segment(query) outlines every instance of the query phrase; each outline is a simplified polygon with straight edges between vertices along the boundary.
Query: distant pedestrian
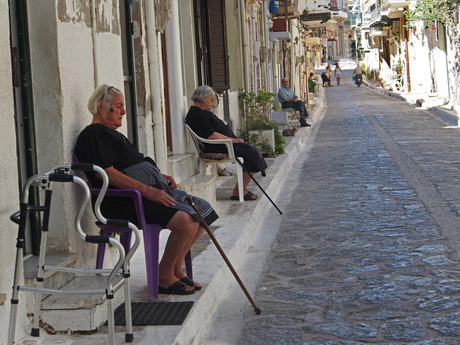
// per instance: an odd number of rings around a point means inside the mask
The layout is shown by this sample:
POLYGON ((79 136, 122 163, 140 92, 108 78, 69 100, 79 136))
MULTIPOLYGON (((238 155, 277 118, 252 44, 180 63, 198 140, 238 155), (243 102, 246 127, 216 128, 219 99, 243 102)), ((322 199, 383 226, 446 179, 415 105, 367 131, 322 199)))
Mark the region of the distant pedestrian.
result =
POLYGON ((321 76, 323 83, 323 87, 325 86, 325 82, 328 86, 332 87, 331 81, 332 79, 332 73, 331 66, 329 65, 327 65, 327 67, 325 71, 321 74, 321 76))
POLYGON ((337 85, 340 85, 341 74, 342 70, 340 67, 338 63, 336 63, 335 66, 336 66, 335 69, 334 74, 337 80, 337 85))

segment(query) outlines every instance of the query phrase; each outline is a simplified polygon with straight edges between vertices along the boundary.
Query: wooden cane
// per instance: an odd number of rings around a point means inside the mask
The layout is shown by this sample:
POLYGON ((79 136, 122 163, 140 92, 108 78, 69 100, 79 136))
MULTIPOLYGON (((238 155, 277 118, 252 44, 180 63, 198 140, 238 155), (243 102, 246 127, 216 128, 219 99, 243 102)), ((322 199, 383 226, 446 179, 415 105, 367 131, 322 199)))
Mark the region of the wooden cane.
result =
POLYGON ((187 196, 186 198, 189 203, 198 215, 200 218, 204 226, 206 231, 217 248, 219 252, 236 279, 254 309, 256 314, 259 315, 261 314, 261 310, 257 306, 252 298, 241 280, 221 247, 218 242, 214 235, 198 210, 192 199, 192 196, 187 196))

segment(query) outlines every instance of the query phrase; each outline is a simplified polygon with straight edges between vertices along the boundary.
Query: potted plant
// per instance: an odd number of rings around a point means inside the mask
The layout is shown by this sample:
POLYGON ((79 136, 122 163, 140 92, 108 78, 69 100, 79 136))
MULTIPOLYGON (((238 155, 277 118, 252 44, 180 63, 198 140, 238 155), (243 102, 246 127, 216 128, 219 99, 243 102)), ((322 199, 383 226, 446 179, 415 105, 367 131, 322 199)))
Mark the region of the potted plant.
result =
POLYGON ((403 74, 402 73, 402 70, 403 66, 400 58, 398 62, 398 63, 395 68, 396 73, 399 75, 403 74))
POLYGON ((246 142, 261 149, 262 153, 269 155, 275 155, 284 153, 284 145, 286 142, 279 130, 277 123, 269 120, 270 111, 279 109, 275 99, 276 95, 261 89, 258 94, 246 91, 240 94, 238 98, 242 99, 244 108, 243 115, 244 122, 243 126, 238 132, 240 137, 246 142))

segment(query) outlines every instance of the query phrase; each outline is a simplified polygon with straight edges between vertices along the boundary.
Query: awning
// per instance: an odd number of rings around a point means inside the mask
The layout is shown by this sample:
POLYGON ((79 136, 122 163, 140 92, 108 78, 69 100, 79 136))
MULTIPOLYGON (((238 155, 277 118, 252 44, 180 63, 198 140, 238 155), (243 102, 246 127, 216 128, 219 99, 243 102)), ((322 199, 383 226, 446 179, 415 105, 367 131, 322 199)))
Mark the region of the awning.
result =
POLYGON ((322 41, 321 38, 317 37, 307 37, 305 40, 305 44, 308 45, 322 45, 322 41))

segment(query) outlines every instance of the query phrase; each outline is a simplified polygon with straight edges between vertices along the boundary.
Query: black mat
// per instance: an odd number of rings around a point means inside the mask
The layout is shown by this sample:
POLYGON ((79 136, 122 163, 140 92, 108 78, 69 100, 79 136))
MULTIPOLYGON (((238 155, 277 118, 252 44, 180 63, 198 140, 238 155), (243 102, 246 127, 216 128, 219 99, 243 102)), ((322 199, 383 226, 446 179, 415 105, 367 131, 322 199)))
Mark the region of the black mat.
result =
MULTIPOLYGON (((185 302, 132 302, 132 318, 134 326, 157 325, 181 325, 184 321, 192 307, 194 302, 192 301, 185 302)), ((115 311, 115 325, 125 325, 125 305, 121 304, 115 311)))

